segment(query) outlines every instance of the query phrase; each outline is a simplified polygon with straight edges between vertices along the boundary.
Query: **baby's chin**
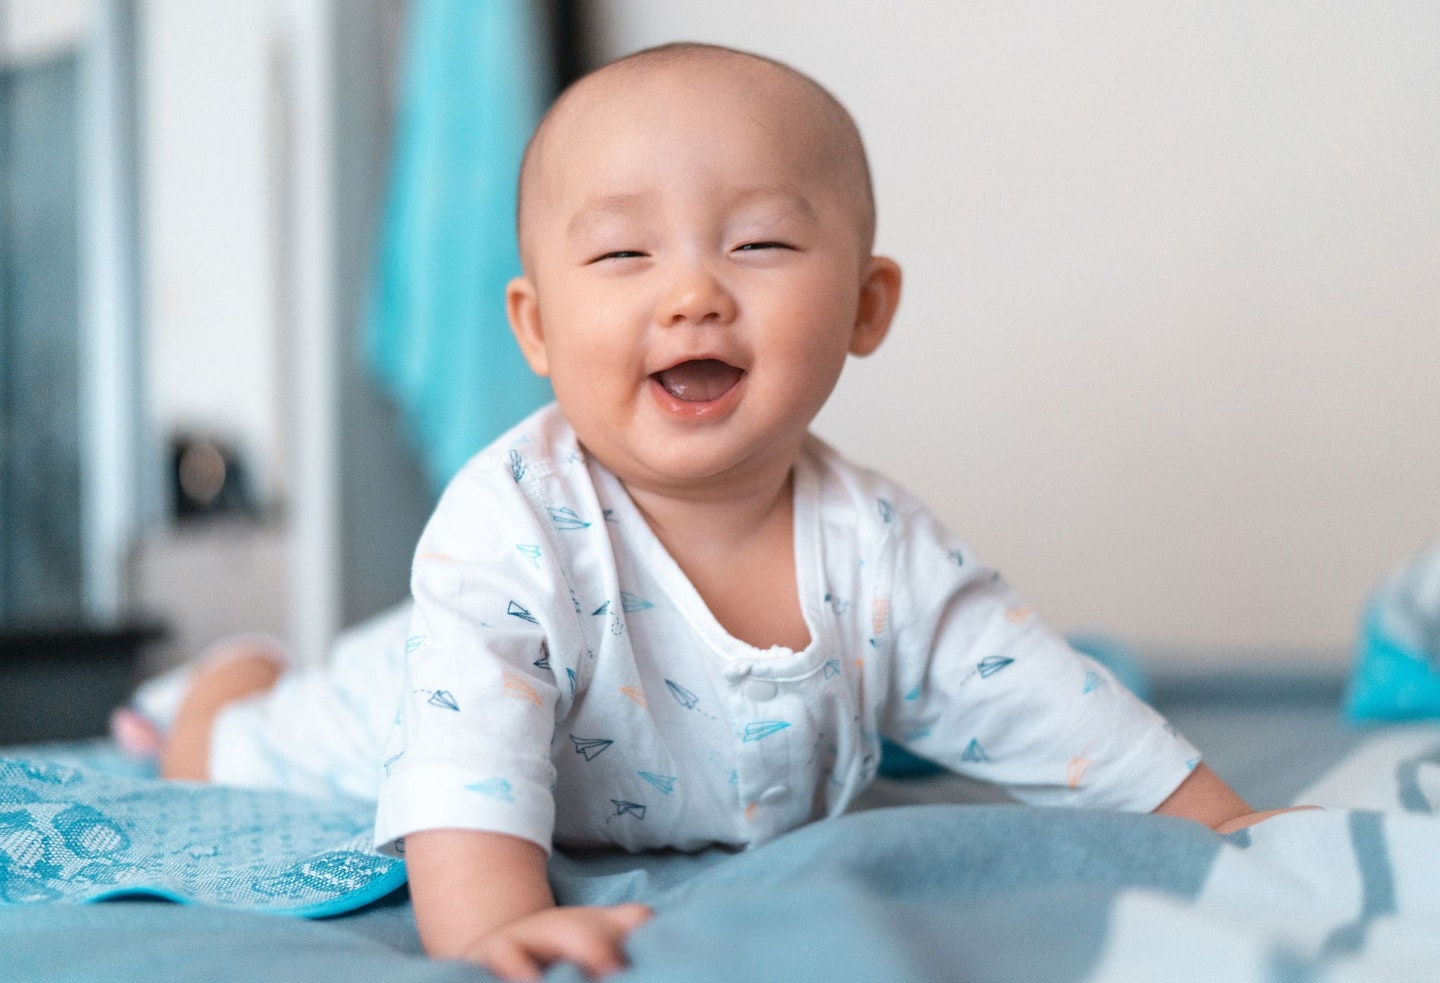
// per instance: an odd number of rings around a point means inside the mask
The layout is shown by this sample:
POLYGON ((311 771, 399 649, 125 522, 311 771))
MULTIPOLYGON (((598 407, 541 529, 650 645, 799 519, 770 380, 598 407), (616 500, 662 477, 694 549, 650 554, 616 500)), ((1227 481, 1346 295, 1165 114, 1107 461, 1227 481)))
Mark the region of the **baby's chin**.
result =
POLYGON ((589 456, 616 476, 628 489, 677 495, 691 493, 707 497, 719 485, 727 484, 727 473, 733 470, 733 465, 727 460, 710 455, 700 455, 677 448, 656 449, 636 452, 581 441, 589 456))
POLYGON ((700 502, 728 501, 778 486, 786 481, 799 453, 798 445, 794 448, 740 446, 708 436, 701 438, 671 443, 664 447, 644 448, 640 452, 581 441, 588 455, 616 476, 632 494, 662 495, 667 498, 700 502))

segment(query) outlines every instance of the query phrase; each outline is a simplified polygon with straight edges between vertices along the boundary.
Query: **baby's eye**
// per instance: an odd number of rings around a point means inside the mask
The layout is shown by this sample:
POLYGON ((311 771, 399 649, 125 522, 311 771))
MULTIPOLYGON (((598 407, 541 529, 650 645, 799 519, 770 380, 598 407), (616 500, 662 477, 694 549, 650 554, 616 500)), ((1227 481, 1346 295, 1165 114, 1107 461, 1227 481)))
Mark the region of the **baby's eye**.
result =
POLYGON ((759 242, 745 243, 737 247, 735 251, 752 251, 774 249, 794 249, 789 244, 777 241, 757 241, 759 242))
POLYGON ((639 258, 647 255, 641 251, 633 250, 614 250, 598 255, 589 261, 591 264, 613 259, 622 259, 639 258))

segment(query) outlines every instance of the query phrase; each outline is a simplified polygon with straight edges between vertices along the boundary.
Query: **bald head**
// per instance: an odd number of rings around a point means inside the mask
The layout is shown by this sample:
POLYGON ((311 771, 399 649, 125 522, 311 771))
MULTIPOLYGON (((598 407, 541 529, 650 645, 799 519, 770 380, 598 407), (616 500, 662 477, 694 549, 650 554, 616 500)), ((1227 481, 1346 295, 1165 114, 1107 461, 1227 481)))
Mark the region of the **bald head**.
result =
POLYGON ((517 225, 522 261, 530 269, 535 224, 531 219, 568 168, 585 166, 583 160, 574 159, 569 137, 586 126, 604 126, 619 116, 622 103, 649 85, 682 84, 701 90, 742 94, 754 104, 757 123, 762 110, 783 125, 785 138, 827 175, 852 212, 858 240, 867 255, 874 242, 875 210, 870 173, 861 137, 852 117, 834 96, 808 76, 772 59, 714 45, 677 43, 641 51, 611 63, 576 81, 561 94, 539 124, 525 151, 520 173, 517 225))

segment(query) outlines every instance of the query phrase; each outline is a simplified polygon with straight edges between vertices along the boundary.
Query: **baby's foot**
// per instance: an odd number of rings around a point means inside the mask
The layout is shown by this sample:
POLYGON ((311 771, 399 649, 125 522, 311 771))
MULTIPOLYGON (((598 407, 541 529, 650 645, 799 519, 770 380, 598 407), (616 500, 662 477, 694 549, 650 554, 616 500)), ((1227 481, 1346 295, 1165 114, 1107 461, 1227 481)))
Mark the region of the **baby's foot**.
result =
POLYGON ((157 758, 163 746, 164 737, 161 731, 138 711, 127 706, 115 709, 111 714, 109 726, 111 737, 119 748, 128 756, 139 759, 157 758))
POLYGON ((115 709, 110 720, 110 736, 122 750, 134 757, 149 759, 159 755, 181 705, 190 689, 192 680, 198 671, 237 658, 263 656, 282 666, 288 665, 288 656, 282 644, 272 637, 258 634, 244 634, 225 637, 211 645, 190 661, 145 681, 137 688, 128 705, 115 709))

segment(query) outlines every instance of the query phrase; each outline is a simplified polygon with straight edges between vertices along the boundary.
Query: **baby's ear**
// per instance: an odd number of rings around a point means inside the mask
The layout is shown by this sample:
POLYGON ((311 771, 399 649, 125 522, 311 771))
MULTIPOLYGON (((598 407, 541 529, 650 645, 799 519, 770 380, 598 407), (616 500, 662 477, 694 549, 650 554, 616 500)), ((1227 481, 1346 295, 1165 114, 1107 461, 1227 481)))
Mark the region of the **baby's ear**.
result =
POLYGON ((887 334, 899 301, 903 274, 898 264, 887 257, 875 256, 869 260, 862 282, 856 320, 849 349, 850 353, 859 356, 867 356, 877 349, 887 334))
POLYGON ((506 305, 510 326, 525 359, 532 370, 538 375, 544 377, 549 375, 547 355, 537 293, 532 282, 525 277, 517 277, 509 282, 506 289, 506 305))

